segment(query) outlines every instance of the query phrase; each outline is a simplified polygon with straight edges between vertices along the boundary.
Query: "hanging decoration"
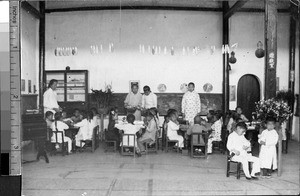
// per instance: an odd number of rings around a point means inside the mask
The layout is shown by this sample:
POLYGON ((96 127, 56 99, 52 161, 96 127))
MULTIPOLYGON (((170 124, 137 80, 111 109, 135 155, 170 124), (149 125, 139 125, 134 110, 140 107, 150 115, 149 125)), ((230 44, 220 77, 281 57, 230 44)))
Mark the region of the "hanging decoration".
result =
POLYGON ((258 58, 261 58, 265 56, 265 52, 263 48, 263 44, 260 40, 257 44, 257 48, 255 52, 255 56, 258 58))
POLYGON ((67 56, 76 55, 78 54, 78 50, 77 47, 58 47, 54 49, 54 52, 55 56, 67 56))

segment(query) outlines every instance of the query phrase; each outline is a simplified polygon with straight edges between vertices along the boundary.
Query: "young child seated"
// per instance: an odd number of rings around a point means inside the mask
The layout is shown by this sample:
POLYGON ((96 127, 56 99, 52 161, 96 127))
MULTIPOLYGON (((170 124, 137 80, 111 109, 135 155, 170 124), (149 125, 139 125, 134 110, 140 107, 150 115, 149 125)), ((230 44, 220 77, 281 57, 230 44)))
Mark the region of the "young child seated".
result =
POLYGON ((235 130, 236 126, 236 125, 238 122, 239 116, 238 114, 234 112, 233 114, 232 112, 231 118, 230 118, 228 123, 227 126, 227 130, 229 133, 229 134, 231 133, 235 130))
POLYGON ((109 122, 107 131, 105 132, 105 136, 106 140, 112 141, 116 141, 117 147, 120 146, 120 133, 118 129, 114 127, 118 120, 118 112, 117 108, 111 108, 109 112, 109 122))
POLYGON ((52 122, 52 128, 53 134, 51 138, 51 142, 54 143, 62 143, 62 134, 60 133, 54 133, 57 131, 62 131, 63 133, 64 138, 64 142, 67 142, 68 144, 68 152, 71 153, 72 147, 72 141, 69 137, 65 136, 65 130, 70 128, 69 127, 69 126, 62 121, 62 113, 60 112, 56 112, 54 116, 55 120, 53 124, 52 122), (56 137, 57 135, 57 139, 56 137))
POLYGON ((209 137, 208 142, 207 152, 208 154, 212 153, 212 147, 213 147, 212 145, 213 141, 221 141, 221 137, 222 123, 220 117, 221 119, 221 115, 219 114, 215 114, 213 117, 214 120, 212 121, 214 122, 211 127, 212 131, 212 132, 209 137))
POLYGON ((246 124, 243 122, 239 122, 236 126, 236 127, 235 131, 231 133, 228 137, 227 146, 227 148, 230 152, 231 160, 234 161, 242 163, 243 170, 247 180, 256 179, 254 180, 259 179, 254 175, 259 172, 260 172, 259 159, 259 158, 252 156, 252 154, 248 152, 250 147, 250 143, 244 136, 245 133, 247 129, 246 124), (252 166, 252 170, 250 175, 249 168, 249 162, 253 163, 252 166))
POLYGON ((271 177, 272 168, 273 170, 277 169, 277 158, 276 145, 278 141, 278 134, 274 128, 275 128, 275 119, 269 117, 267 120, 267 129, 263 131, 260 135, 258 135, 259 140, 258 141, 261 145, 259 157, 260 159, 260 166, 262 169, 263 175, 261 176, 269 178, 271 177))
MULTIPOLYGON (((79 127, 79 130, 75 137, 75 143, 77 147, 82 147, 84 146, 80 146, 80 141, 83 140, 90 140, 92 139, 93 129, 97 126, 96 121, 95 122, 93 118, 93 114, 91 111, 87 113, 87 118, 85 118, 81 121, 75 124, 74 123, 74 127, 79 127)), ((84 142, 83 144, 85 144, 84 142)))
POLYGON ((76 123, 80 122, 83 118, 83 117, 80 112, 80 110, 76 108, 75 110, 74 108, 74 112, 72 118, 71 116, 71 120, 73 121, 73 123, 77 124, 76 123))
POLYGON ((179 129, 179 122, 177 121, 177 117, 178 117, 175 111, 174 112, 170 112, 168 116, 167 130, 167 136, 169 140, 178 140, 179 144, 177 147, 180 149, 182 149, 184 146, 184 140, 182 136, 180 134, 179 136, 177 132, 179 129))
POLYGON ((145 118, 147 122, 146 121, 146 126, 145 133, 138 139, 138 143, 137 143, 139 148, 141 152, 141 153, 145 152, 145 145, 146 143, 150 143, 151 144, 155 142, 156 135, 157 131, 157 124, 153 115, 149 110, 148 112, 146 112, 145 118))
POLYGON ((47 124, 47 128, 52 128, 52 125, 54 121, 53 120, 54 116, 52 111, 47 111, 45 114, 45 120, 47 124))
MULTIPOLYGON (((140 130, 135 124, 134 126, 135 116, 132 114, 128 114, 126 118, 128 123, 123 126, 122 130, 124 133, 125 134, 135 134, 140 130)), ((136 154, 137 152, 138 156, 141 156, 141 154, 137 144, 137 139, 135 139, 135 144, 134 142, 134 138, 133 136, 129 136, 129 142, 127 136, 123 136, 122 141, 122 145, 127 146, 135 146, 136 150, 136 154)))
POLYGON ((241 118, 243 122, 248 122, 249 121, 243 113, 242 109, 239 105, 236 109, 236 113, 240 116, 238 117, 241 118))
POLYGON ((94 108, 91 108, 90 110, 93 114, 93 118, 94 120, 97 124, 98 125, 100 126, 101 125, 101 121, 100 116, 96 108, 92 107, 94 108))
POLYGON ((65 123, 70 126, 73 122, 70 117, 69 119, 67 116, 67 113, 64 111, 62 111, 62 121, 65 123))
MULTIPOLYGON (((194 124, 191 126, 189 128, 186 133, 186 139, 188 140, 188 144, 190 147, 191 142, 196 143, 198 143, 198 138, 193 138, 193 141, 191 141, 191 135, 194 133, 202 133, 204 130, 206 133, 207 129, 205 125, 206 123, 207 122, 198 115, 194 117, 194 124)), ((204 138, 202 137, 200 137, 200 143, 201 145, 205 145, 204 138)))

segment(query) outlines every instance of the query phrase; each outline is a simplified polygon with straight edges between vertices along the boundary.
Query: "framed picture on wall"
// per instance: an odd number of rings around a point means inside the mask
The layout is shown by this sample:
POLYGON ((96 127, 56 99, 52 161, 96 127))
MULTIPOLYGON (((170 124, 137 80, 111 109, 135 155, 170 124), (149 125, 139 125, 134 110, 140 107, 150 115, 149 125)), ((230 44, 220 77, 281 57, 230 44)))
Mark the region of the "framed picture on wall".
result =
POLYGON ((129 83, 129 92, 131 92, 131 89, 132 85, 137 85, 139 90, 137 91, 140 92, 140 81, 138 80, 130 80, 129 83))
POLYGON ((21 91, 25 91, 25 79, 21 79, 21 91))
POLYGON ((230 98, 229 96, 230 101, 236 101, 236 85, 230 85, 230 90, 229 88, 230 92, 230 96, 229 94, 230 98))
POLYGON ((28 80, 28 93, 31 93, 32 91, 31 80, 28 80))

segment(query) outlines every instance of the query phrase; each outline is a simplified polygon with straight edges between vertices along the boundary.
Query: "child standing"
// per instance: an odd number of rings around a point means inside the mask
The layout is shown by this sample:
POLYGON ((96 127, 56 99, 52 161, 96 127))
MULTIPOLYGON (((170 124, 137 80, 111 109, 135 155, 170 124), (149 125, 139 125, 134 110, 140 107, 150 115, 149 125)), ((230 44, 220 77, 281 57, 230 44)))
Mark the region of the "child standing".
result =
POLYGON ((76 136, 75 137, 76 146, 81 147, 80 145, 80 141, 83 140, 88 140, 92 139, 93 129, 97 126, 96 124, 96 120, 95 122, 93 118, 93 114, 90 110, 87 115, 87 118, 86 118, 79 122, 75 124, 74 123, 74 127, 79 127, 79 130, 76 136))
POLYGON ((167 124, 167 136, 169 140, 178 140, 179 144, 178 148, 181 149, 184 147, 183 141, 185 140, 183 138, 180 134, 179 136, 177 132, 179 129, 179 122, 177 121, 177 117, 176 112, 171 112, 169 115, 169 122, 167 124))
POLYGON ((211 125, 212 132, 209 137, 208 142, 208 148, 207 153, 212 153, 212 146, 213 148, 212 143, 214 141, 221 141, 221 134, 222 126, 221 115, 219 114, 215 114, 213 118, 214 120, 214 122, 212 126, 211 125))
POLYGON ((52 123, 52 128, 53 134, 51 138, 51 142, 54 143, 62 143, 62 134, 65 140, 63 141, 68 143, 68 153, 71 153, 72 147, 72 141, 69 137, 65 136, 65 130, 70 128, 69 127, 69 126, 62 121, 62 113, 60 112, 58 112, 54 114, 55 120, 53 124, 52 123), (61 131, 64 133, 60 134, 61 133, 56 133, 56 131, 61 131))
POLYGON ((278 141, 278 135, 275 129, 275 119, 271 118, 268 118, 266 122, 267 124, 267 129, 263 131, 260 135, 258 135, 259 140, 257 141, 261 144, 260 155, 259 153, 260 163, 260 168, 261 166, 263 172, 263 176, 269 178, 271 175, 271 171, 277 169, 277 160, 276 145, 278 141))

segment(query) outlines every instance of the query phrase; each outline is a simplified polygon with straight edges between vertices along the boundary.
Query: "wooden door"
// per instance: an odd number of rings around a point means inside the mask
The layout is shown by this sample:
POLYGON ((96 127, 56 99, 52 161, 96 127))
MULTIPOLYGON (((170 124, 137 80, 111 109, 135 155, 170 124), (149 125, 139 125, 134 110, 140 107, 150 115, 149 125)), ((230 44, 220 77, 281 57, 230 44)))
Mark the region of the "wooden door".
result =
POLYGON ((260 99, 260 85, 258 80, 255 75, 248 74, 241 77, 238 83, 237 94, 237 106, 238 106, 242 107, 244 115, 250 120, 252 119, 252 112, 255 112, 255 102, 258 102, 260 99))

